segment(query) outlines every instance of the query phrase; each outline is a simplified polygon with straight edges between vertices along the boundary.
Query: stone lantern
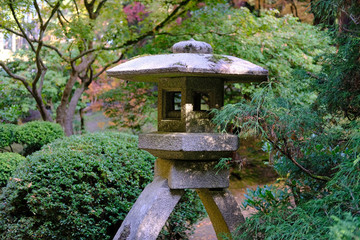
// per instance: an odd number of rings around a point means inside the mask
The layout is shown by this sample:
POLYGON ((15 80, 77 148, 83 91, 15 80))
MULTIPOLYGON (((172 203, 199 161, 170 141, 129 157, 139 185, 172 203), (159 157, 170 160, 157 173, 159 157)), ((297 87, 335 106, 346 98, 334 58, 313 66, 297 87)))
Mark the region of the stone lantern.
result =
POLYGON ((158 158, 155 164, 155 174, 153 182, 148 185, 141 194, 123 222, 114 239, 132 239, 145 240, 156 239, 171 212, 184 193, 184 189, 195 189, 204 205, 218 237, 222 234, 230 236, 230 232, 243 222, 244 218, 233 196, 227 189, 229 185, 229 171, 225 169, 219 170, 214 168, 221 158, 230 157, 232 153, 238 149, 239 144, 237 136, 233 135, 214 132, 209 113, 210 109, 223 107, 224 101, 224 83, 247 82, 261 82, 267 79, 267 70, 249 62, 235 57, 212 54, 212 49, 210 45, 204 42, 191 40, 177 43, 172 47, 173 54, 168 54, 139 57, 117 66, 107 71, 107 75, 131 81, 153 82, 158 83, 158 132, 139 135, 139 148, 146 150, 158 158))

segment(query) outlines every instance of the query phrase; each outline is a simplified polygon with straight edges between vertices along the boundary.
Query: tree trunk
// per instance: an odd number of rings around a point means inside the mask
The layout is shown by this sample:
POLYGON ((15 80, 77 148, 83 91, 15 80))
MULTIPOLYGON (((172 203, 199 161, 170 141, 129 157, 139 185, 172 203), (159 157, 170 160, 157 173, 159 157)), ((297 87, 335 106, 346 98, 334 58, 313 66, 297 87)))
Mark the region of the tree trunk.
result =
POLYGON ((60 105, 57 107, 56 114, 56 122, 62 126, 66 136, 69 136, 73 134, 73 131, 72 122, 75 111, 71 114, 69 111, 69 99, 70 99, 73 87, 77 80, 78 74, 77 72, 73 70, 70 75, 69 81, 67 83, 63 92, 60 105))
POLYGON ((85 119, 84 121, 85 108, 81 108, 79 111, 80 119, 80 126, 81 134, 85 133, 85 119))
POLYGON ((35 99, 37 105, 38 111, 39 111, 41 116, 44 121, 48 121, 53 122, 53 120, 43 101, 42 97, 35 94, 33 94, 33 96, 35 99))
MULTIPOLYGON (((76 107, 82 95, 89 83, 85 84, 84 83, 78 88, 77 88, 71 98, 70 103, 68 100, 68 104, 64 105, 60 105, 57 109, 57 117, 56 121, 62 126, 67 137, 74 134, 73 125, 73 120, 75 115, 76 109, 76 107)), ((65 92, 64 90, 64 94, 65 96, 65 92)))

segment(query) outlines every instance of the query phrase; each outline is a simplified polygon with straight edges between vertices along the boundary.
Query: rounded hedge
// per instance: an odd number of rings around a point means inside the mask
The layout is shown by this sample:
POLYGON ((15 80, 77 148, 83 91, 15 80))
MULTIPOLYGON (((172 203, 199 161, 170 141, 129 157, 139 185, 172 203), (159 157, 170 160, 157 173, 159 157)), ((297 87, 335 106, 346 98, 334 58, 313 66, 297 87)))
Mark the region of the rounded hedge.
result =
MULTIPOLYGON (((155 157, 137 147, 137 137, 119 133, 109 132, 103 133, 89 134, 60 139, 44 147, 39 151, 28 157, 27 161, 16 171, 0 197, 0 238, 5 239, 111 239, 142 190, 152 179, 152 169, 155 157)), ((191 200, 187 211, 193 211, 195 207, 199 205, 199 200, 191 200)), ((184 217, 180 224, 187 224, 191 222, 184 217)), ((197 219, 202 211, 198 211, 197 219)), ((187 218, 191 214, 184 214, 187 218)))
POLYGON ((21 154, 14 153, 8 152, 10 153, 0 153, 0 187, 4 187, 7 183, 11 175, 15 170, 19 164, 25 160, 26 158, 20 155, 21 154))
POLYGON ((62 127, 58 124, 52 122, 42 121, 32 121, 19 126, 16 131, 16 139, 18 143, 25 144, 24 154, 27 155, 41 149, 42 146, 47 144, 59 138, 65 136, 62 127))
POLYGON ((16 133, 17 125, 11 124, 0 124, 0 148, 4 148, 9 146, 15 142, 16 142, 16 133))

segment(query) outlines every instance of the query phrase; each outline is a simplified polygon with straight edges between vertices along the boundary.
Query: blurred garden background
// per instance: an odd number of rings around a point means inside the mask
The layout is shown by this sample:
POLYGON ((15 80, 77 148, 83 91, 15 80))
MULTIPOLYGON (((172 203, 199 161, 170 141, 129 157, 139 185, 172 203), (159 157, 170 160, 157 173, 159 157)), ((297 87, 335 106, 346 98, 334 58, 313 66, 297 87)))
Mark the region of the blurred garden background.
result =
MULTIPOLYGON (((240 148, 231 158, 223 160, 221 166, 230 168, 230 188, 246 213, 246 221, 233 235, 233 239, 360 239, 360 0, 354 0, 147 0, 139 1, 97 0, 1 0, 0 5, 0 239, 112 239, 132 205, 145 186, 152 180, 155 157, 137 148, 137 135, 157 130, 157 86, 149 83, 131 82, 109 78, 104 71, 139 55, 171 53, 171 46, 176 42, 193 39, 211 44, 215 54, 234 55, 270 70, 268 81, 260 84, 244 83, 225 86, 225 108, 212 110, 215 130, 240 135, 240 148)), ((205 212, 195 192, 188 190, 161 232, 159 239, 216 239, 201 226, 206 225, 205 212)))

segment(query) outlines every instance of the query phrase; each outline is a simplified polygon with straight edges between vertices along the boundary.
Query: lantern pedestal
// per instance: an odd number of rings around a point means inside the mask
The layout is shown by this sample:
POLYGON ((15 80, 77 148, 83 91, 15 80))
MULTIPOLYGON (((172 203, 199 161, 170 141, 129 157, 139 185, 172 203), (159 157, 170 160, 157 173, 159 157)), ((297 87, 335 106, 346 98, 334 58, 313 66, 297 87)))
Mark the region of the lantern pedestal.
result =
MULTIPOLYGON (((168 185, 168 181, 160 176, 156 176, 151 184, 146 187, 139 197, 126 217, 113 240, 123 240, 127 239, 136 240, 155 240, 157 237, 169 216, 184 193, 183 189, 171 189, 168 185)), ((217 188, 213 189, 201 188, 196 190, 207 212, 219 239, 223 239, 224 236, 227 239, 231 238, 231 233, 238 226, 245 221, 240 209, 233 195, 226 189, 217 188)))

